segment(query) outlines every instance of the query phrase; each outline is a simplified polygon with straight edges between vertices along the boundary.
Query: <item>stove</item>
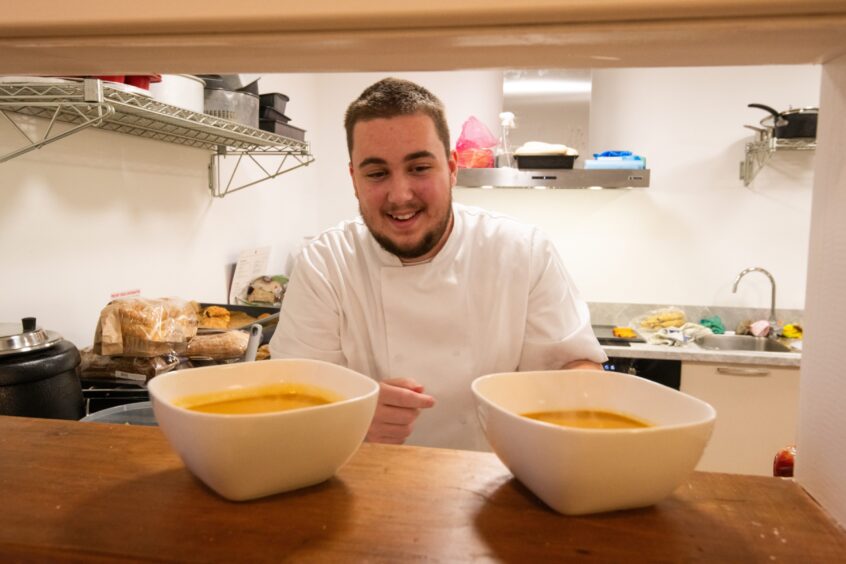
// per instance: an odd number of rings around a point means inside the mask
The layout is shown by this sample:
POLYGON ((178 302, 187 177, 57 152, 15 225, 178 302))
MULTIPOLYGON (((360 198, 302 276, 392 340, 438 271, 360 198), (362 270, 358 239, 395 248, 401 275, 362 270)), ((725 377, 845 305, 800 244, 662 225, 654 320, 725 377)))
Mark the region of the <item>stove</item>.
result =
POLYGON ((630 343, 645 343, 644 339, 639 336, 632 338, 625 338, 614 336, 613 331, 614 325, 593 325, 592 328, 598 340, 601 345, 630 346, 630 343))

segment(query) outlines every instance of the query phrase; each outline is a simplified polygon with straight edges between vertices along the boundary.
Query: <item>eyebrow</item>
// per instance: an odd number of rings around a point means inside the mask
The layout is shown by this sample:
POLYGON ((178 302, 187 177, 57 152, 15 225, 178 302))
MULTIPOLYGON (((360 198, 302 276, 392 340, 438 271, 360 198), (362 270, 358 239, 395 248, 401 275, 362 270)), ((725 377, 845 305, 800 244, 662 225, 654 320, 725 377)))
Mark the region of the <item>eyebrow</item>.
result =
MULTIPOLYGON (((403 158, 403 162, 407 162, 422 158, 435 158, 435 155, 429 151, 425 150, 414 152, 407 155, 403 158)), ((369 157, 362 160, 358 165, 359 168, 369 165, 374 164, 382 165, 387 164, 387 160, 377 157, 369 157)))

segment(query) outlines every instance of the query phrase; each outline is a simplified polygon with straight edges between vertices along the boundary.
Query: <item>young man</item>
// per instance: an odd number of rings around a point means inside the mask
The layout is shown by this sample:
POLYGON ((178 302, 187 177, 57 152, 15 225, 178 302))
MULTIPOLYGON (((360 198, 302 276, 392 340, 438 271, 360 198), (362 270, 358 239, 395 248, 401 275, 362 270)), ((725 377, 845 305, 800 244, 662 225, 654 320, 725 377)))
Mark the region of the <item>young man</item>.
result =
POLYGON ((381 381, 379 402, 367 439, 371 441, 486 450, 487 444, 477 422, 470 384, 475 377, 494 372, 572 368, 598 368, 606 358, 592 331, 587 307, 570 280, 553 245, 539 230, 494 213, 451 203, 457 167, 441 102, 427 90, 409 81, 387 78, 369 87, 348 108, 345 119, 351 176, 362 217, 323 232, 303 250, 288 285, 278 326, 270 345, 273 358, 312 358, 343 365, 381 381))

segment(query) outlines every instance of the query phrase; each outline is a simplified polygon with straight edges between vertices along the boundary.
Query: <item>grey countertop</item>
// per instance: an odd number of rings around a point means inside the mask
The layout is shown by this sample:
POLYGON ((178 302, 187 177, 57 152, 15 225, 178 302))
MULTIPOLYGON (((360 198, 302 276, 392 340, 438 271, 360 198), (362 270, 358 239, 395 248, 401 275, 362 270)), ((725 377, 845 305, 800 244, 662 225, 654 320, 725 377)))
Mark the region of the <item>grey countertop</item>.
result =
POLYGON ((720 351, 705 349, 700 347, 694 343, 689 343, 680 346, 656 345, 641 343, 629 343, 628 346, 622 345, 603 345, 603 349, 609 357, 624 358, 639 358, 677 360, 685 362, 701 362, 743 364, 791 367, 799 367, 801 360, 801 352, 784 353, 778 352, 728 351, 720 351))
MULTIPOLYGON (((628 343, 628 345, 602 345, 605 352, 611 357, 678 360, 682 361, 800 367, 801 352, 781 353, 776 352, 724 351, 704 349, 693 343, 677 346, 636 343, 628 343)), ((638 304, 590 302, 589 307, 593 325, 616 325, 637 328, 637 318, 668 306, 659 304, 638 304)), ((682 305, 677 307, 683 310, 688 320, 697 321, 714 315, 718 316, 729 330, 734 329, 741 320, 766 319, 769 313, 767 309, 761 309, 709 306, 682 305)), ((778 309, 777 314, 782 324, 791 323, 801 323, 803 312, 799 310, 778 309)), ((641 331, 635 329, 643 338, 647 338, 641 331)))

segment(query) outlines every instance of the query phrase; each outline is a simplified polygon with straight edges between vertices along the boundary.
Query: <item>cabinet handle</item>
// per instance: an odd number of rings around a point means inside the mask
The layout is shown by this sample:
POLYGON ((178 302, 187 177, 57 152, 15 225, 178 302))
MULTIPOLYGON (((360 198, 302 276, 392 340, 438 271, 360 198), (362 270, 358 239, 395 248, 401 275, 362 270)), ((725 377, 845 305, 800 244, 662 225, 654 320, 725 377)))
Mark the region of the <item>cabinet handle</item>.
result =
POLYGON ((717 372, 722 374, 738 376, 752 376, 756 377, 769 375, 770 371, 766 369, 756 368, 744 368, 722 367, 718 367, 717 372))

